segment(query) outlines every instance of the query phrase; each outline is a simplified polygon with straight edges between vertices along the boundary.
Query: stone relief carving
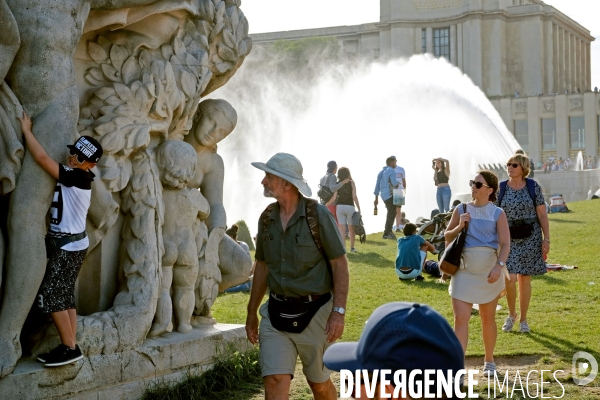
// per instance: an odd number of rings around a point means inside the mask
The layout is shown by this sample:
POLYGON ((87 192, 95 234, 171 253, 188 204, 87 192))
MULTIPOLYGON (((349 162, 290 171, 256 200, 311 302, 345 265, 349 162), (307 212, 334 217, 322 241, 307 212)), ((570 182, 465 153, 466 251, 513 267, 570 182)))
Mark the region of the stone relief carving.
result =
MULTIPOLYGON (((228 82, 251 49, 247 20, 239 8, 241 0, 126 0, 107 2, 93 0, 51 1, 24 0, 20 2, 0 0, 0 21, 9 40, 0 40, 0 177, 2 194, 11 193, 9 247, 5 258, 0 244, 0 261, 6 260, 6 280, 2 284, 3 297, 0 314, 0 378, 11 372, 22 351, 19 336, 43 275, 45 261, 43 239, 46 229, 44 216, 49 206, 54 183, 48 176, 40 175, 32 159, 24 152, 15 118, 24 108, 34 119, 34 133, 52 158, 61 161, 65 156, 65 145, 73 141, 75 131, 98 138, 106 154, 98 165, 99 179, 94 183, 88 226, 90 249, 100 245, 117 219, 123 219, 118 269, 119 289, 111 309, 78 318, 78 342, 88 355, 114 353, 139 346, 149 332, 156 314, 156 327, 172 320, 167 300, 159 302, 159 291, 165 291, 172 268, 175 322, 179 331, 189 330, 191 324, 215 322, 209 312, 218 288, 245 281, 252 261, 223 237, 227 216, 222 208, 223 163, 216 151, 216 143, 232 131, 236 124, 222 124, 219 108, 197 107, 201 98, 228 82), (177 167, 157 162, 157 152, 174 140, 183 145, 188 140, 188 161, 195 152, 195 168, 187 168, 186 187, 173 190, 165 177, 177 167), (175 262, 170 249, 181 241, 172 228, 185 220, 185 232, 195 240, 177 248, 175 262), (191 131, 196 135, 226 132, 194 147, 191 131), (42 14, 48 20, 38 28, 19 31, 18 26, 28 26, 42 14), (46 31, 45 26, 60 26, 62 35, 46 31), (196 213, 198 218, 187 219, 186 213, 196 213), (4 77, 10 78, 11 88, 4 81, 4 77), (186 205, 180 209, 171 202, 186 205), (192 318, 191 309, 199 319, 192 318)), ((36 351, 45 351, 43 343, 36 351)))
POLYGON ((526 113, 527 111, 527 102, 525 101, 519 101, 515 103, 515 108, 517 113, 526 113))
POLYGON ((545 112, 554 112, 555 108, 555 105, 554 100, 547 100, 543 101, 543 107, 545 112))
POLYGON ((581 98, 571 98, 570 100, 571 110, 582 110, 583 108, 583 99, 581 98))

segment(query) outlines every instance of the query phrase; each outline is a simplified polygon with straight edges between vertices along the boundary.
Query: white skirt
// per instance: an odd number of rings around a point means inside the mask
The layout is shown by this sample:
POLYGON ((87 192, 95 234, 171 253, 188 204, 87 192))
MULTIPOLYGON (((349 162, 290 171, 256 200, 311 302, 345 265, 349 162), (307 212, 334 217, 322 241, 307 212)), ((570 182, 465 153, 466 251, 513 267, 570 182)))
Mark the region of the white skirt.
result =
POLYGON ((461 268, 452 276, 448 290, 451 297, 472 304, 485 304, 491 302, 499 296, 505 294, 505 275, 503 272, 495 283, 488 283, 488 274, 495 265, 497 260, 497 250, 490 247, 473 247, 463 249, 463 259, 461 262, 461 268))

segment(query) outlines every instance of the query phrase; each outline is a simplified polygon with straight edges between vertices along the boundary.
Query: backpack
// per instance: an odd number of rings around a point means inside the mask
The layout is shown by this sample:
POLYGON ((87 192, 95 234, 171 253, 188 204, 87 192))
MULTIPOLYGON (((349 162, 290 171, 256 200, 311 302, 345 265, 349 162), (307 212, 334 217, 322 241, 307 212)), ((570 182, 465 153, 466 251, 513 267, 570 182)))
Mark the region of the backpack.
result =
POLYGON ((355 234, 359 236, 360 243, 365 243, 366 241, 366 232, 364 228, 364 224, 363 223, 361 214, 359 212, 355 212, 352 216, 352 225, 354 226, 354 230, 355 234))
MULTIPOLYGON (((305 197, 305 206, 306 220, 314 242, 318 250, 325 260, 328 271, 332 279, 332 286, 333 284, 333 277, 332 268, 329 260, 325 253, 320 236, 319 228, 319 221, 317 208, 318 204, 316 200, 305 197)), ((259 219, 262 229, 262 233, 267 234, 270 222, 270 215, 275 207, 276 203, 275 202, 268 205, 261 215, 259 219)))
MULTIPOLYGON (((529 178, 525 178, 527 189, 528 187, 528 192, 533 202, 535 208, 535 182, 534 180, 529 178)), ((508 180, 505 180, 500 182, 499 186, 500 188, 497 200, 497 203, 499 207, 501 206, 501 202, 506 190, 508 180)))
POLYGON ((319 189, 316 195, 320 198, 321 204, 325 204, 332 198, 333 194, 333 193, 329 187, 319 184, 319 189))

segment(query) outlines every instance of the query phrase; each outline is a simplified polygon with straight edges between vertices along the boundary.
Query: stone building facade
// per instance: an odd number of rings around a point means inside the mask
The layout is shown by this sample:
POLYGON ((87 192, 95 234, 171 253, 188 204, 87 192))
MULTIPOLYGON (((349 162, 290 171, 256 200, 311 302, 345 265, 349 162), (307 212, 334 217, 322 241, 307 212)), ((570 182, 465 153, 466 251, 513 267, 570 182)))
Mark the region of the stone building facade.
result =
POLYGON ((359 25, 255 34, 251 36, 257 45, 268 45, 278 40, 295 40, 318 36, 336 37, 346 57, 381 61, 427 53, 447 58, 450 63, 459 68, 487 95, 524 148, 537 161, 553 155, 565 158, 579 151, 593 156, 598 155, 599 139, 598 135, 600 111, 597 94, 591 92, 591 68, 590 45, 594 39, 588 30, 555 8, 537 0, 380 0, 380 22, 359 25))

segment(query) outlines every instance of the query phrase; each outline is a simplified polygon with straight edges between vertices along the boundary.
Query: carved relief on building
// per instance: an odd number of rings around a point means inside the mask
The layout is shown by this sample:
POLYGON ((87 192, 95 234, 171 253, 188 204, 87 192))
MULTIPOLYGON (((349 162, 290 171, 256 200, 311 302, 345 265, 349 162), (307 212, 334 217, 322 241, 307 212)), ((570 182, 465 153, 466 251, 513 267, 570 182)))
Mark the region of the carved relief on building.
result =
POLYGON ((442 9, 456 7, 460 6, 462 4, 462 0, 413 0, 413 5, 416 10, 429 10, 442 9))
POLYGON ((554 112, 555 110, 555 104, 554 100, 547 100, 543 101, 543 108, 544 112, 554 112))
POLYGON ((582 110, 583 108, 583 100, 580 96, 579 98, 571 98, 570 101, 570 108, 572 111, 575 110, 582 110))
POLYGON ((525 101, 519 101, 515 103, 515 112, 518 113, 527 113, 527 102, 525 101))

